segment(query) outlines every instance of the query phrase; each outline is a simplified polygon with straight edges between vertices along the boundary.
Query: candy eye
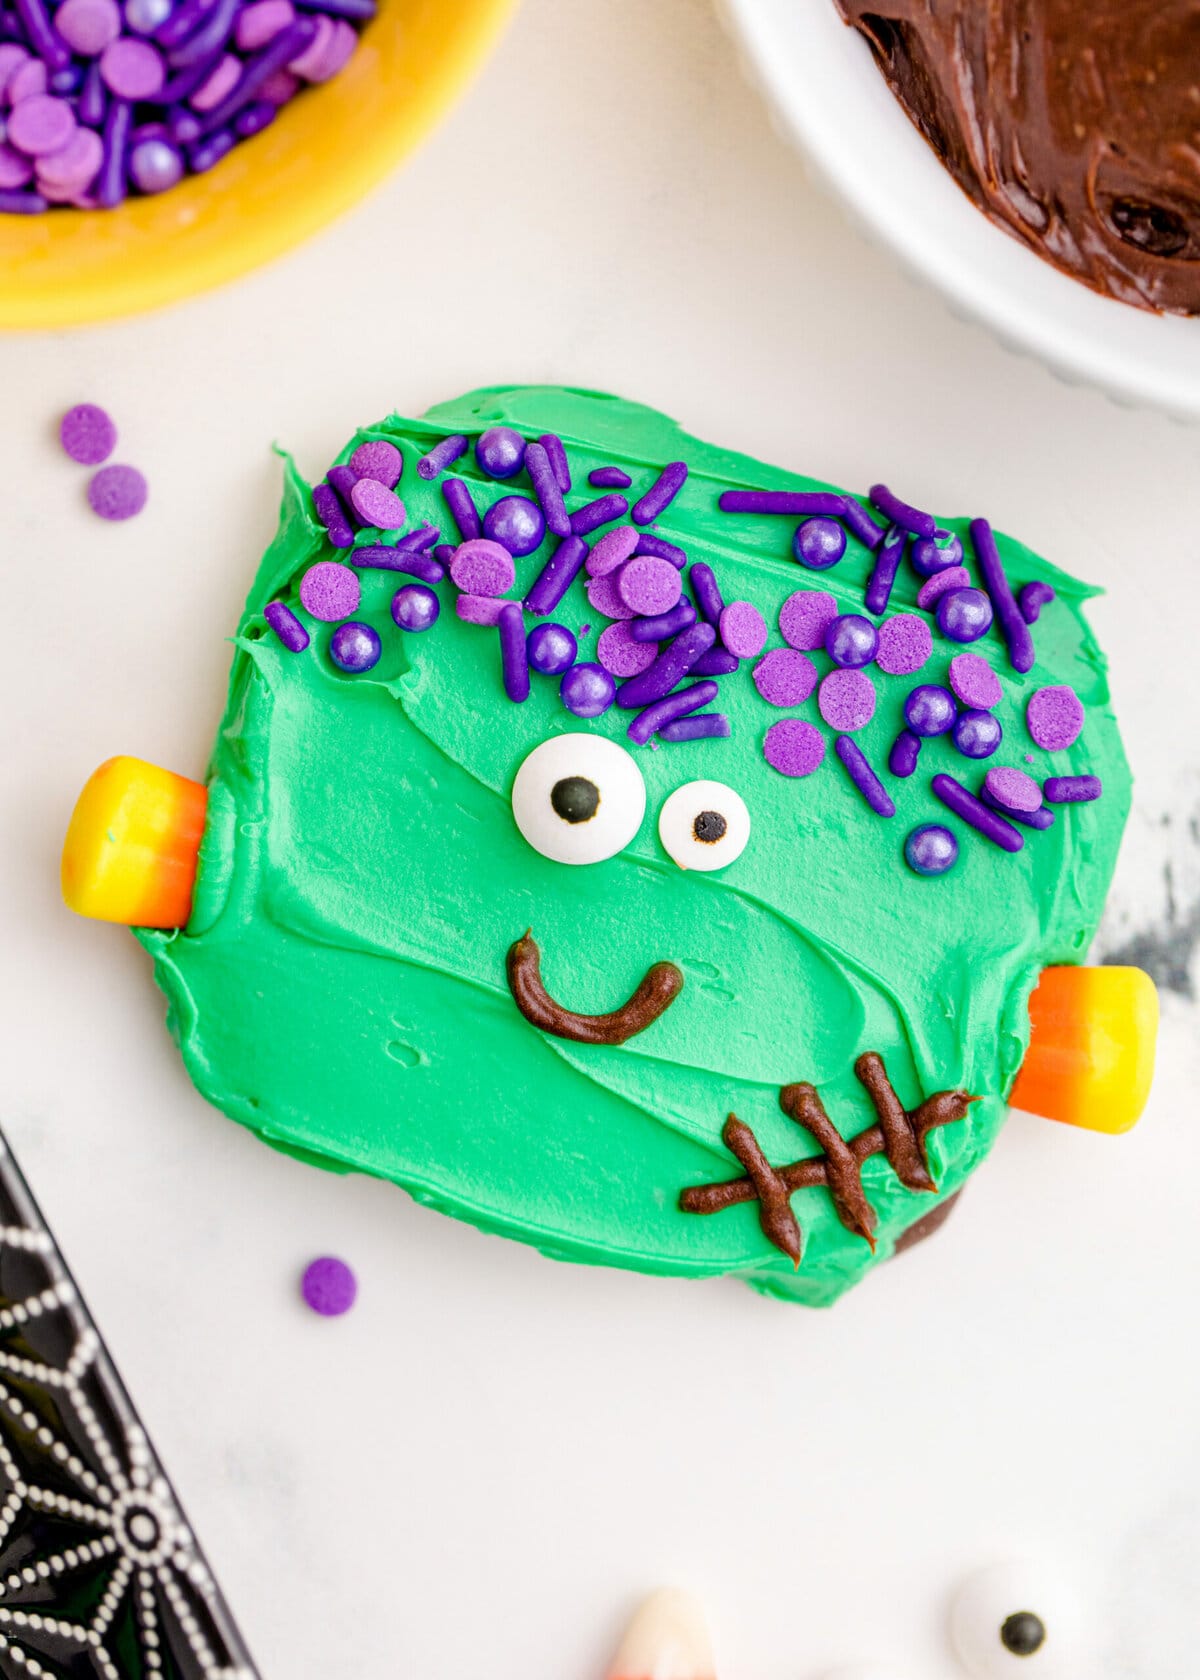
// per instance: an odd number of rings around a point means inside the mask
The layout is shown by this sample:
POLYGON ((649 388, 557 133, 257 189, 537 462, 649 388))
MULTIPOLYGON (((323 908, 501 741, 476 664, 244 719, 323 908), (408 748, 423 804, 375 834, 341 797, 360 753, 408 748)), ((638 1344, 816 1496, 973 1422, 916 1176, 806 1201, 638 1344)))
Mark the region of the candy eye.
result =
POLYGON ((644 816, 646 797, 642 774, 630 754, 608 738, 575 732, 552 737, 535 748, 520 765, 512 790, 513 813, 518 829, 531 846, 548 859, 568 864, 587 864, 603 861, 621 851, 635 837, 644 816))
POLYGON ((659 818, 659 833, 663 846, 671 857, 682 869, 709 872, 724 868, 742 854, 750 836, 750 816, 744 801, 732 788, 715 781, 697 780, 676 789, 663 804, 659 818))
POLYGON ((1027 1564, 1004 1564, 981 1570, 966 1580, 956 1593, 951 1612, 951 1638, 956 1651, 972 1680, 1014 1680, 1027 1675, 1033 1680, 1060 1680, 1075 1672, 1079 1645, 1075 1609, 1057 1581, 1027 1564))

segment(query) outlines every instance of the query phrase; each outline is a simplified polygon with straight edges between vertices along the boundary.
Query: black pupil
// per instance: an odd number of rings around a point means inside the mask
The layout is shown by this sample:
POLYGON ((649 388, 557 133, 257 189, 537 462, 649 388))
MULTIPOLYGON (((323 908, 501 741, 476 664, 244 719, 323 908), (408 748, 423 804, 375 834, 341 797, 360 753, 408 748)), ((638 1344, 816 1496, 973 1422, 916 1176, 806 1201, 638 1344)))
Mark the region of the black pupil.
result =
POLYGON ((575 824, 588 821, 595 815, 600 803, 600 792, 595 783, 583 776, 571 776, 558 780, 551 789, 550 800, 552 807, 558 816, 568 823, 575 824))
POLYGON ((1045 1642, 1046 1630, 1044 1623, 1036 1614, 1028 1611, 1020 1611, 1009 1615, 1002 1624, 1000 1631, 1001 1642, 1011 1654, 1023 1657, 1036 1653, 1045 1642))
POLYGON ((727 831, 727 820, 718 812, 706 810, 697 815, 693 823, 693 833, 696 840, 703 843, 710 844, 717 842, 723 838, 727 831))

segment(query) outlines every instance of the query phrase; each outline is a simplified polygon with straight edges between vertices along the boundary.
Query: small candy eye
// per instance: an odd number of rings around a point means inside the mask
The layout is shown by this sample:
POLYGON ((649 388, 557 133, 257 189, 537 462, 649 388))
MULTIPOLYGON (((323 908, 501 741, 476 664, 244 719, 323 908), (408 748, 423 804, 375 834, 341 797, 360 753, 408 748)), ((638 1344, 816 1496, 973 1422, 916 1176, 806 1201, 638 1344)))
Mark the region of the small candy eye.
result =
POLYGON ((568 864, 588 864, 603 861, 621 851, 636 836, 645 812, 646 793, 642 775, 631 754, 611 740, 579 731, 553 737, 536 747, 520 765, 512 790, 513 813, 519 831, 534 849, 551 860, 568 864))
POLYGON ((956 1593, 951 1612, 951 1637, 955 1650, 972 1680, 1014 1680, 1027 1675, 1033 1680, 1064 1680, 1077 1672, 1079 1641, 1075 1608, 1055 1578, 1026 1564, 1003 1564, 981 1570, 966 1580, 956 1593))
POLYGON ((659 818, 659 833, 663 846, 671 857, 682 869, 709 872, 724 868, 742 854, 750 836, 750 815, 742 798, 726 785, 715 781, 697 780, 676 789, 663 804, 659 818))

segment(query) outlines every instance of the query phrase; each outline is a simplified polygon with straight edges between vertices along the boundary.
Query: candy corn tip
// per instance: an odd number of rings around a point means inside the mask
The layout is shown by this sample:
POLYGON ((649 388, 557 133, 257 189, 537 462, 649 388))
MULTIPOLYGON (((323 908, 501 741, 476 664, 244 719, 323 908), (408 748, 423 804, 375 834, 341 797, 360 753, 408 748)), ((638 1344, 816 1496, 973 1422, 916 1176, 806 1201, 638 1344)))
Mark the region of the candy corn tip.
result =
POLYGON ((663 1588, 650 1595, 640 1606, 628 1626, 609 1671, 608 1680, 714 1680, 714 1665, 705 1617, 697 1600, 681 1589, 663 1588))

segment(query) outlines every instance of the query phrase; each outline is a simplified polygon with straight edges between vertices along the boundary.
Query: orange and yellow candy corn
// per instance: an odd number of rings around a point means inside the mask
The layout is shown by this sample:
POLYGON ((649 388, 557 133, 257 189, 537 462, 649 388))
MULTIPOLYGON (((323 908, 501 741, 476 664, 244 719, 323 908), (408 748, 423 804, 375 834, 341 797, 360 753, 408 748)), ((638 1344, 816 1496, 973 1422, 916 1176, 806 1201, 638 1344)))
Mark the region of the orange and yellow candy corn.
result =
POLYGON ((714 1680, 715 1671, 706 1623, 701 1607, 690 1595, 677 1589, 660 1589, 645 1600, 630 1622, 609 1671, 608 1680, 714 1680))
POLYGON ((207 806, 207 791, 203 785, 135 758, 115 757, 102 764, 87 782, 77 802, 66 834, 61 865, 62 893, 68 907, 87 917, 133 926, 172 928, 187 924, 207 806))
POLYGON ((1031 1042, 1010 1096, 1011 1105, 1048 1118, 1097 1131, 1120 1134, 1134 1125, 1145 1107, 1153 1077, 1158 1018, 1157 992, 1149 976, 1135 967, 1053 967, 1044 971, 1030 1002, 1031 1042))

